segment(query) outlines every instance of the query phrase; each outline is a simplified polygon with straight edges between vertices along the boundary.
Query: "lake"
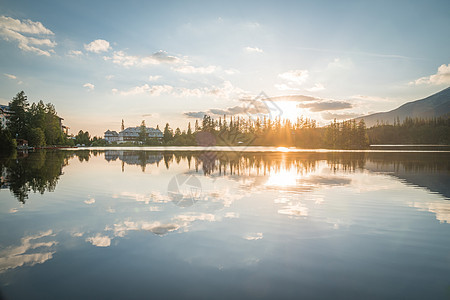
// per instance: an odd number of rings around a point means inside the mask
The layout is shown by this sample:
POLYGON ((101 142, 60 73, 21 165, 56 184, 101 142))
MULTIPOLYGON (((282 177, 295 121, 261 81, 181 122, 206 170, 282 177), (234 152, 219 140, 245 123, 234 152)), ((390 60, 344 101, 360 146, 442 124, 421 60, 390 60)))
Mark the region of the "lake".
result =
POLYGON ((0 222, 0 299, 231 299, 236 298, 301 299, 450 299, 450 152, 378 151, 317 151, 263 148, 250 148, 243 151, 214 151, 198 148, 191 152, 189 147, 147 150, 126 148, 32 152, 1 159, 0 222))

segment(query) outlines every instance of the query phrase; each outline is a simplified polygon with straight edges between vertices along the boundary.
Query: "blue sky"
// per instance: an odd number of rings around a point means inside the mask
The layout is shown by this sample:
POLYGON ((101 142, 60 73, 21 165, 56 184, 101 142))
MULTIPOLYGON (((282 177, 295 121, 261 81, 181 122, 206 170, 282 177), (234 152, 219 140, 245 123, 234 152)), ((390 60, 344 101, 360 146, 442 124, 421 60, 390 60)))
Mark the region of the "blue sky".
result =
POLYGON ((299 115, 314 118, 324 125, 335 117, 341 119, 378 111, 391 110, 406 102, 422 98, 450 86, 449 1, 247 1, 204 1, 132 1, 112 3, 108 1, 2 1, 0 8, 0 103, 5 104, 20 90, 24 90, 30 101, 42 100, 53 103, 73 134, 82 129, 100 136, 106 129, 119 130, 122 118, 127 126, 138 126, 143 118, 149 126, 163 126, 168 120, 173 127, 185 128, 188 121, 194 122, 194 116, 225 112, 229 115, 240 112, 238 108, 263 91, 270 97, 297 95, 309 97, 276 98, 282 117, 293 118, 299 115))

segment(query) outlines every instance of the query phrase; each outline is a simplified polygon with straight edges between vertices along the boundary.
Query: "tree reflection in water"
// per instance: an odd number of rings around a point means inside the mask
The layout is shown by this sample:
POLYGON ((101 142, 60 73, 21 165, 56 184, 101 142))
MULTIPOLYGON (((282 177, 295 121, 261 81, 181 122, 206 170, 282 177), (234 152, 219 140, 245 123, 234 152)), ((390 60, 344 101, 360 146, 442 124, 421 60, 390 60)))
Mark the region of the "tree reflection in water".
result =
POLYGON ((17 153, 10 157, 0 159, 0 165, 2 173, 2 177, 1 188, 8 188, 20 202, 25 203, 28 196, 31 191, 35 193, 38 192, 42 194, 46 191, 54 191, 60 177, 63 173, 62 168, 67 165, 71 154, 61 151, 44 151, 28 153, 17 153))
POLYGON ((441 152, 428 153, 412 152, 397 153, 393 152, 243 152, 238 155, 233 152, 187 151, 145 151, 121 150, 91 151, 87 150, 69 151, 48 151, 44 150, 0 159, 0 165, 2 173, 1 182, 1 188, 8 188, 20 202, 25 203, 30 191, 42 193, 54 191, 60 177, 63 173, 63 168, 70 163, 70 158, 76 158, 81 162, 88 162, 91 156, 103 156, 109 162, 118 160, 122 162, 122 172, 125 165, 138 165, 144 173, 149 165, 158 168, 161 161, 168 170, 174 164, 185 164, 190 169, 205 176, 265 176, 282 171, 289 173, 305 175, 314 171, 319 161, 326 161, 331 172, 354 172, 358 170, 389 174, 406 181, 407 183, 424 187, 450 198, 450 189, 447 184, 450 180, 450 166, 449 153, 441 152))

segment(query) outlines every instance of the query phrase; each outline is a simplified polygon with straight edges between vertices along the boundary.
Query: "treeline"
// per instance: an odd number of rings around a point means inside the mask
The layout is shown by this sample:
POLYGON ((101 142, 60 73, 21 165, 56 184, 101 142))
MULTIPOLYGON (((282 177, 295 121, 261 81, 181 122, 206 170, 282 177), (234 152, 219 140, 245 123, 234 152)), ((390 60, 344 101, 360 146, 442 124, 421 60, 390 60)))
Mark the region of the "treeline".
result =
POLYGON ((95 136, 91 137, 89 132, 87 131, 79 130, 79 132, 72 138, 67 143, 71 146, 81 145, 90 146, 107 146, 108 142, 103 139, 103 138, 95 136))
POLYGON ((190 122, 186 131, 181 131, 179 127, 174 132, 167 123, 164 129, 163 136, 163 144, 168 145, 232 146, 244 145, 245 146, 277 146, 311 148, 363 149, 368 147, 368 138, 366 134, 366 129, 364 121, 357 123, 354 121, 335 122, 326 127, 317 127, 316 121, 311 119, 300 117, 294 123, 287 119, 276 118, 274 121, 267 117, 254 119, 250 118, 230 117, 223 116, 217 120, 205 115, 200 125, 197 120, 192 131, 190 122))
MULTIPOLYGON (((450 144, 450 118, 418 119, 408 118, 402 122, 398 120, 392 125, 380 124, 367 129, 363 120, 357 122, 353 120, 338 122, 334 120, 330 125, 323 127, 318 127, 316 121, 308 118, 300 117, 294 122, 288 119, 277 118, 273 120, 267 117, 255 118, 229 117, 225 116, 215 119, 206 114, 201 121, 196 120, 193 128, 189 122, 185 131, 177 127, 174 131, 167 122, 164 128, 162 139, 148 137, 144 120, 142 124, 137 144, 145 145, 192 146, 277 146, 305 148, 352 149, 366 149, 372 144, 450 144)), ((61 129, 61 121, 56 112, 54 105, 50 103, 45 104, 42 100, 36 103, 29 104, 28 100, 23 91, 17 94, 8 105, 11 112, 6 129, 0 128, 0 152, 16 149, 15 139, 26 139, 30 146, 61 145, 73 146, 77 145, 94 146, 103 146, 110 145, 103 138, 91 137, 89 132, 80 130, 74 137, 67 137, 61 129)), ((136 143, 127 141, 124 146, 136 143)))
POLYGON ((77 145, 96 146, 104 146, 108 143, 101 138, 95 137, 91 138, 89 132, 80 130, 76 136, 72 137, 67 136, 63 131, 61 125, 61 118, 58 116, 54 105, 50 103, 45 103, 41 100, 30 105, 27 97, 22 90, 9 102, 9 115, 6 128, 0 128, 0 152, 12 152, 17 146, 16 140, 20 139, 27 140, 29 146, 35 147, 52 146, 58 145, 61 146, 73 146, 77 145))
POLYGON ((14 97, 9 104, 10 114, 7 121, 7 125, 6 129, 2 129, 1 135, 6 146, 2 147, 5 150, 15 147, 15 140, 20 139, 27 140, 30 146, 63 145, 67 144, 68 140, 61 128, 61 120, 57 114, 56 110, 53 104, 49 103, 45 104, 42 100, 36 103, 29 104, 26 94, 22 90, 14 97))
POLYGON ((412 118, 406 118, 402 123, 397 119, 394 123, 394 125, 380 124, 368 129, 367 132, 369 138, 370 144, 429 144, 450 145, 450 118, 434 118, 430 119, 412 118))

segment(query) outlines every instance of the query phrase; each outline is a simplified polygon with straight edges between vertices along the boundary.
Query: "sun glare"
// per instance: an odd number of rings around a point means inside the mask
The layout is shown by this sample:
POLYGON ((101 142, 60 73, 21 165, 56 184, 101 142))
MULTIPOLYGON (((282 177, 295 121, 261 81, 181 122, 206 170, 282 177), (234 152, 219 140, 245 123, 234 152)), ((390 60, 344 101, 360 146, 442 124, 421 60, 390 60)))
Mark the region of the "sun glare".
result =
POLYGON ((305 118, 309 118, 311 117, 305 109, 297 107, 297 102, 291 101, 280 101, 275 103, 277 104, 277 105, 281 111, 282 112, 278 115, 283 119, 288 119, 293 123, 295 123, 299 117, 303 116, 305 118))
POLYGON ((276 150, 282 152, 289 152, 290 151, 289 148, 283 147, 277 147, 276 150))
POLYGON ((268 179, 266 183, 264 184, 267 186, 284 187, 289 186, 293 186, 297 185, 297 180, 299 176, 299 175, 294 169, 288 170, 284 169, 280 169, 279 171, 274 172, 270 174, 268 179))

